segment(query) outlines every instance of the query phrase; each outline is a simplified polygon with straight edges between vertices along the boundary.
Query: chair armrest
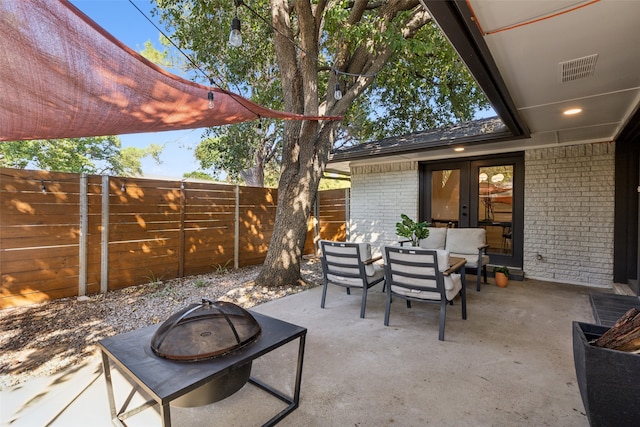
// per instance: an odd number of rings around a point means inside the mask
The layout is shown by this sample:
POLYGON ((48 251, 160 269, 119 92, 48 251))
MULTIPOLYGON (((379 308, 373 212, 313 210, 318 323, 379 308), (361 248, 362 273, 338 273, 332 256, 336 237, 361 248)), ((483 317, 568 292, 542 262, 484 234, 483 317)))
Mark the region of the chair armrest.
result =
POLYGON ((458 272, 466 263, 466 259, 462 258, 457 258, 457 257, 452 259, 452 263, 448 269, 443 272, 443 276, 449 276, 450 274, 458 272))
POLYGON ((401 245, 399 246, 404 246, 404 243, 410 243, 413 241, 411 240, 402 240, 398 242, 401 245))
POLYGON ((486 243, 478 247, 479 254, 480 253, 484 251, 486 252, 486 250, 489 246, 489 244, 486 244, 486 243))
POLYGON ((365 261, 364 262, 365 265, 373 264, 375 262, 382 259, 382 256, 375 256, 377 257, 373 257, 365 261))

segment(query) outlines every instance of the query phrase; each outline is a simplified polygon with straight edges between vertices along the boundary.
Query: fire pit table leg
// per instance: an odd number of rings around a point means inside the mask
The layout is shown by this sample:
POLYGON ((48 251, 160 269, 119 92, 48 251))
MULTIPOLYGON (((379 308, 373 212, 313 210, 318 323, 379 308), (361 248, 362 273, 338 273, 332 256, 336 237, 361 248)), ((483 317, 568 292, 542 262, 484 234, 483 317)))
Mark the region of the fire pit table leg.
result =
POLYGON ((104 351, 101 351, 102 359, 102 364, 106 382, 109 405, 111 417, 112 421, 113 420, 117 419, 116 407, 113 387, 110 369, 110 364, 109 359, 107 355, 104 351))
POLYGON ((304 353, 305 347, 306 333, 300 337, 297 366, 296 373, 296 378, 294 394, 294 401, 295 405, 294 409, 298 407, 300 398, 301 382, 304 353))
POLYGON ((263 382, 252 377, 250 377, 249 382, 288 404, 288 406, 264 424, 263 427, 270 427, 275 425, 299 406, 301 383, 305 344, 306 336, 306 329, 303 334, 300 335, 299 341, 298 356, 296 370, 296 377, 293 397, 288 396, 263 382))
POLYGON ((165 404, 160 405, 162 424, 163 427, 171 427, 171 422, 170 407, 169 403, 165 403, 165 404))

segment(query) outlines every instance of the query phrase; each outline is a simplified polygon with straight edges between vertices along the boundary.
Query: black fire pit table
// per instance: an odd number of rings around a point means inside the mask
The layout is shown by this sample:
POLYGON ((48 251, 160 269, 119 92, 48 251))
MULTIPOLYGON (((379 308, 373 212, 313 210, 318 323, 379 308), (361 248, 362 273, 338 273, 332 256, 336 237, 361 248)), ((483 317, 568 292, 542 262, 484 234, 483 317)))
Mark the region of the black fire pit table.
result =
POLYGON ((289 405, 263 425, 273 426, 298 407, 306 335, 307 329, 258 313, 250 312, 261 326, 261 334, 255 341, 242 349, 217 358, 195 362, 177 362, 157 356, 148 345, 153 335, 160 325, 155 325, 101 340, 98 345, 101 350, 111 415, 114 424, 125 426, 123 420, 157 404, 159 408, 163 427, 171 427, 170 403, 184 395, 245 366, 260 357, 298 338, 299 342, 294 395, 288 396, 253 377, 249 378, 248 382, 271 394, 289 405), (114 363, 125 376, 135 384, 121 409, 117 411, 109 363, 114 363), (127 411, 127 407, 138 387, 142 389, 153 399, 136 408, 127 411))

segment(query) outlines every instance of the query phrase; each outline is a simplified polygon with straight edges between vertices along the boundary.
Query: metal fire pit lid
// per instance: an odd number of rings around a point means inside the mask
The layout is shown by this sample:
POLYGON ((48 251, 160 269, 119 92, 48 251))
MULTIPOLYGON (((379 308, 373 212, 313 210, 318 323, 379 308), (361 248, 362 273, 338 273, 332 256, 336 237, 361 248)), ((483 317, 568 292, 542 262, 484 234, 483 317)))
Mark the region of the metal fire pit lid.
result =
POLYGON ((151 339, 151 347, 155 354, 166 359, 186 361, 195 361, 218 357, 238 349, 254 341, 261 334, 261 327, 250 313, 237 305, 228 302, 203 299, 201 304, 192 304, 172 315, 160 326, 151 339))

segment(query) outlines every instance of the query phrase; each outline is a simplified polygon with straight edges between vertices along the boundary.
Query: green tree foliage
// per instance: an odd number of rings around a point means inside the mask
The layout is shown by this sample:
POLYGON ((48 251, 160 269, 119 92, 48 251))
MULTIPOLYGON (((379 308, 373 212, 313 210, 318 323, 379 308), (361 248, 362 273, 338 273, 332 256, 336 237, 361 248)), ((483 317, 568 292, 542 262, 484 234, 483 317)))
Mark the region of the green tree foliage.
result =
POLYGON ((184 178, 191 178, 209 181, 217 181, 217 179, 213 176, 201 171, 195 171, 191 172, 182 174, 184 178))
MULTIPOLYGON (((489 104, 462 62, 434 23, 428 22, 411 38, 404 38, 398 28, 416 11, 409 8, 397 17, 398 22, 385 23, 379 12, 383 3, 368 1, 358 22, 346 26, 355 5, 351 1, 331 1, 322 19, 324 25, 317 55, 318 92, 321 97, 326 94, 333 64, 338 59, 337 50, 344 45, 354 52, 369 49, 372 43, 385 44, 393 50, 389 59, 360 97, 354 99, 345 114, 346 119, 337 131, 335 146, 354 145, 360 143, 437 127, 471 119, 477 110, 487 108, 489 104)), ((237 10, 242 23, 243 47, 231 49, 227 44, 230 23, 235 13, 233 0, 158 0, 158 13, 173 32, 173 37, 216 82, 225 88, 242 94, 263 105, 278 109, 283 107, 280 73, 274 50, 269 1, 246 2, 259 16, 242 7, 237 10)), ((269 138, 256 138, 248 126, 233 125, 209 130, 196 155, 207 168, 224 170, 236 183, 245 175, 250 178, 248 185, 262 185, 257 170, 278 159, 282 144, 269 138)), ((337 80, 344 91, 362 78, 346 70, 337 80)), ((161 63, 166 61, 166 51, 149 55, 161 63)), ((275 132, 274 138, 282 138, 282 132, 275 132)), ((282 128, 282 122, 271 125, 282 128)))
POLYGON ((120 139, 114 136, 73 138, 66 139, 21 141, 5 142, 0 143, 0 166, 25 169, 30 168, 52 171, 95 174, 105 174, 125 176, 142 175, 141 159, 150 155, 158 164, 162 147, 154 144, 144 149, 130 147, 122 149, 120 139))
POLYGON ((262 119, 258 126, 254 123, 245 123, 215 128, 209 128, 205 133, 205 138, 199 144, 195 152, 195 157, 199 160, 201 169, 226 172, 229 182, 242 182, 247 185, 261 187, 265 186, 265 174, 275 169, 278 165, 280 150, 280 139, 277 134, 278 127, 271 125, 270 121, 262 119))
POLYGON ((332 176, 331 175, 322 178, 319 185, 319 190, 342 189, 350 188, 351 184, 349 177, 343 176, 332 176))
MULTIPOLYGON (((476 109, 487 105, 471 78, 418 0, 369 1, 365 0, 254 0, 238 8, 237 13, 242 22, 243 47, 233 49, 227 46, 229 26, 236 11, 231 0, 157 0, 158 12, 182 48, 193 53, 194 60, 207 75, 224 88, 238 92, 263 105, 296 113, 314 115, 321 114, 345 116, 343 124, 333 121, 280 121, 280 175, 278 183, 278 207, 273 233, 264 267, 256 280, 260 284, 282 285, 296 281, 300 276, 300 261, 306 236, 306 228, 317 190, 332 148, 337 144, 360 142, 409 132, 472 117, 476 109), (336 84, 340 85, 341 100, 334 96, 336 84)), ((251 138, 217 138, 218 153, 231 152, 236 149, 224 144, 239 144, 251 138)))

